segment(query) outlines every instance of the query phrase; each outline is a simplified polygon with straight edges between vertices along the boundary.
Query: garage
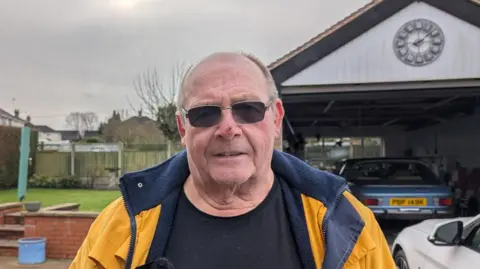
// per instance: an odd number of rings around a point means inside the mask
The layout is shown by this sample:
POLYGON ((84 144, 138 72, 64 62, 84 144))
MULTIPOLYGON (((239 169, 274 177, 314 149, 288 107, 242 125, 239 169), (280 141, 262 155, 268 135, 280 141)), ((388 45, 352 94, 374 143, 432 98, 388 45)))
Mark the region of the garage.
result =
POLYGON ((456 1, 454 5, 448 0, 425 0, 421 1, 403 0, 377 0, 370 3, 274 62, 269 67, 279 90, 286 110, 283 137, 283 150, 288 151, 294 146, 305 140, 305 146, 297 146, 294 153, 317 168, 334 171, 339 160, 349 158, 380 157, 426 157, 433 163, 438 175, 458 175, 458 180, 464 182, 463 192, 480 200, 480 18, 480 2, 473 0, 456 1))

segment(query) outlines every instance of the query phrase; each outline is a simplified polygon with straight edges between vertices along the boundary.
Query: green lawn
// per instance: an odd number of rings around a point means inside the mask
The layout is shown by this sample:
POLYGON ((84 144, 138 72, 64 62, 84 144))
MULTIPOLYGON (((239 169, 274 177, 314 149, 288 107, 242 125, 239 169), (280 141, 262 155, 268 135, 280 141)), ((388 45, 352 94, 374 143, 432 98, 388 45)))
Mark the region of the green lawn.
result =
MULTIPOLYGON (((79 189, 43 189, 31 188, 27 190, 26 196, 24 201, 42 201, 42 207, 45 207, 65 203, 80 203, 80 211, 94 211, 99 212, 105 208, 110 202, 121 196, 120 191, 87 190, 79 189)), ((9 190, 0 190, 0 203, 17 202, 17 189, 11 189, 9 190)))

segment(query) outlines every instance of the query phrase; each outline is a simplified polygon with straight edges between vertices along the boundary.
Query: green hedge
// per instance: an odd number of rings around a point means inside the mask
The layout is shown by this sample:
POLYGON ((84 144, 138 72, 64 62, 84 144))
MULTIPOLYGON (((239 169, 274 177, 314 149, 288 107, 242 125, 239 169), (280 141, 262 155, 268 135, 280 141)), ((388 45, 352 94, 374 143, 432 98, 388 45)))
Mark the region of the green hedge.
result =
MULTIPOLYGON (((5 188, 9 188, 17 186, 20 154, 21 132, 21 128, 16 127, 0 126, 0 189, 5 188)), ((35 154, 38 141, 38 133, 32 130, 30 141, 30 155, 33 159, 32 164, 29 168, 29 177, 33 175, 33 169, 35 161, 35 154)))
POLYGON ((19 152, 20 145, 21 129, 19 128, 0 126, 0 188, 9 188, 15 186, 17 183, 18 178, 19 152))

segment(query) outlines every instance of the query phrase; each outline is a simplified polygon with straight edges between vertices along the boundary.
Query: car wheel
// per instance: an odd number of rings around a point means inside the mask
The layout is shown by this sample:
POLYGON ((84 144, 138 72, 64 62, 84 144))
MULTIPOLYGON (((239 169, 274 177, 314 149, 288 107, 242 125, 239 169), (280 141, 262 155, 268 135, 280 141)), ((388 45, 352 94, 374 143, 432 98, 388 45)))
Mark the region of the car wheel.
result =
POLYGON ((397 267, 397 269, 409 269, 409 268, 408 264, 407 259, 403 250, 399 250, 395 255, 394 257, 395 263, 397 267))

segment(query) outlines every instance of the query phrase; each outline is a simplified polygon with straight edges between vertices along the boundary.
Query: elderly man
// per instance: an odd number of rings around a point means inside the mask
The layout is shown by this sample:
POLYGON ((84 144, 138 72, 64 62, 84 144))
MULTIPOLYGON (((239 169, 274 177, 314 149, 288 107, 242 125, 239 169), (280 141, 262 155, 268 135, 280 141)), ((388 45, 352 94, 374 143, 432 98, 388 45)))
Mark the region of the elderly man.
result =
POLYGON ((108 206, 92 225, 88 234, 70 268, 151 268, 156 260, 162 263, 167 259, 178 269, 272 268, 375 269, 395 268, 387 243, 372 212, 351 195, 344 180, 331 174, 314 169, 295 157, 274 150, 274 139, 280 135, 284 109, 269 71, 262 63, 252 56, 236 53, 217 53, 204 58, 185 75, 177 100, 178 111, 177 124, 185 151, 154 167, 142 171, 125 174, 121 180, 122 197, 108 206))

